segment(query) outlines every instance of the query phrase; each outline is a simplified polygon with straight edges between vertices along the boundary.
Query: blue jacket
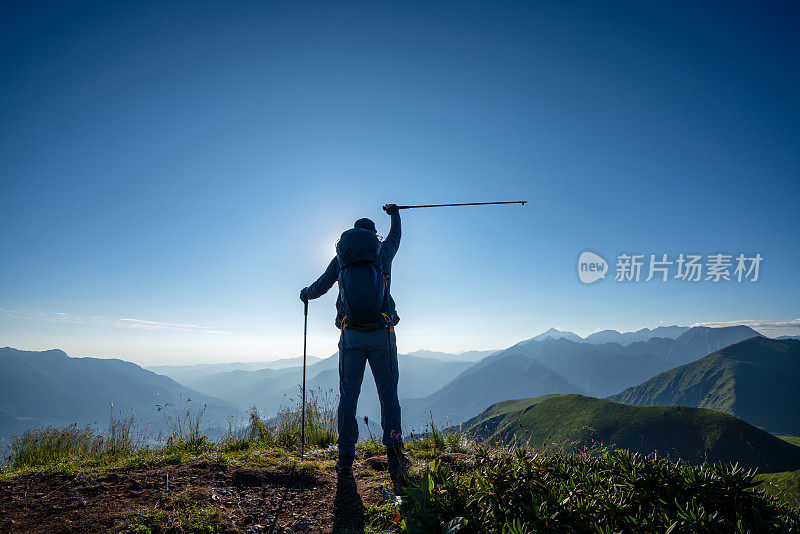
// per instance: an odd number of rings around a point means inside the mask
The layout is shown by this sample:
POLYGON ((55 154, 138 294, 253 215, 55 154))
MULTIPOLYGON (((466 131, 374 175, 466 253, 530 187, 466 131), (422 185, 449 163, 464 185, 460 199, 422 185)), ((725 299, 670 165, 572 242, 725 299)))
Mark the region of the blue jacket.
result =
MULTIPOLYGON (((389 291, 391 283, 391 263, 399 247, 401 236, 401 221, 399 213, 391 215, 391 225, 389 235, 382 241, 379 258, 381 270, 386 278, 389 291)), ((307 289, 306 294, 309 299, 316 299, 323 295, 338 281, 340 268, 338 259, 334 257, 323 274, 307 289)), ((387 297, 388 303, 388 314, 395 326, 400 319, 396 312, 394 300, 389 293, 387 297)), ((341 324, 344 313, 344 306, 340 292, 336 302, 337 314, 335 322, 336 326, 341 329, 341 324)))

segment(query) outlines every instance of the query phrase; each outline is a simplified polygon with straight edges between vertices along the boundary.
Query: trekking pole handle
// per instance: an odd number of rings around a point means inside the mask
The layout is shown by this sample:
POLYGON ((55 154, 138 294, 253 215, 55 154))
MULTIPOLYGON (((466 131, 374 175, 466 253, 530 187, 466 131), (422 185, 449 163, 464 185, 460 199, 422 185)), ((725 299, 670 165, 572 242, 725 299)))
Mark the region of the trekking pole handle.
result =
POLYGON ((304 316, 307 316, 308 314, 308 301, 304 301, 304 316))

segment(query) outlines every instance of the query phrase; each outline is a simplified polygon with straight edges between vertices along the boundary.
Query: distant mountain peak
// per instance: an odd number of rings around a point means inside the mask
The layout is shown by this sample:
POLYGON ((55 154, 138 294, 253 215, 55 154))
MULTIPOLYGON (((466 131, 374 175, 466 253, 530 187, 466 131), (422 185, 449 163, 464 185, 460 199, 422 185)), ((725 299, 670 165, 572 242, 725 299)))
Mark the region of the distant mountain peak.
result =
POLYGON ((562 338, 570 341, 579 342, 583 342, 583 338, 572 332, 568 331, 563 331, 553 327, 544 332, 530 339, 536 341, 542 341, 548 339, 552 339, 557 340, 562 338))
POLYGON ((636 342, 646 341, 655 337, 673 339, 677 338, 686 331, 689 327, 673 325, 671 326, 660 326, 653 329, 643 328, 635 331, 623 332, 610 329, 602 330, 593 333, 586 337, 584 342, 594 344, 602 344, 611 342, 626 345, 636 342))

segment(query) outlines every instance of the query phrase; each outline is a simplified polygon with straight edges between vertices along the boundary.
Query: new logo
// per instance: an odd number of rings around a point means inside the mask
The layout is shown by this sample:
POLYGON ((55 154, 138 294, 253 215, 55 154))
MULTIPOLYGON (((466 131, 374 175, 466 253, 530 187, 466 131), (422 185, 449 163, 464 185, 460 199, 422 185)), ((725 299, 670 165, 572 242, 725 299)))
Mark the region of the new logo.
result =
POLYGON ((608 263, 600 256, 592 252, 586 251, 579 256, 578 263, 578 274, 580 281, 586 284, 590 284, 604 278, 608 271, 608 263))

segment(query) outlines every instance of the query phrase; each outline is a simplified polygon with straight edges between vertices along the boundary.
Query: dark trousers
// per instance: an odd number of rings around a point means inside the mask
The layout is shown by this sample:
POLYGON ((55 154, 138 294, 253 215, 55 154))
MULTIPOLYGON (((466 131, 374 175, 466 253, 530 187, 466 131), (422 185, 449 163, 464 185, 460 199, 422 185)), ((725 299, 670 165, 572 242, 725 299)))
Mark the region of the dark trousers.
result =
POLYGON ((358 425, 356 417, 356 410, 366 363, 369 363, 377 387, 381 408, 381 423, 383 431, 383 444, 389 447, 402 448, 401 414, 397 391, 398 381, 398 365, 395 333, 386 329, 364 332, 347 328, 342 333, 339 343, 339 361, 340 395, 338 410, 338 450, 340 455, 355 456, 355 443, 358 439, 358 425))

